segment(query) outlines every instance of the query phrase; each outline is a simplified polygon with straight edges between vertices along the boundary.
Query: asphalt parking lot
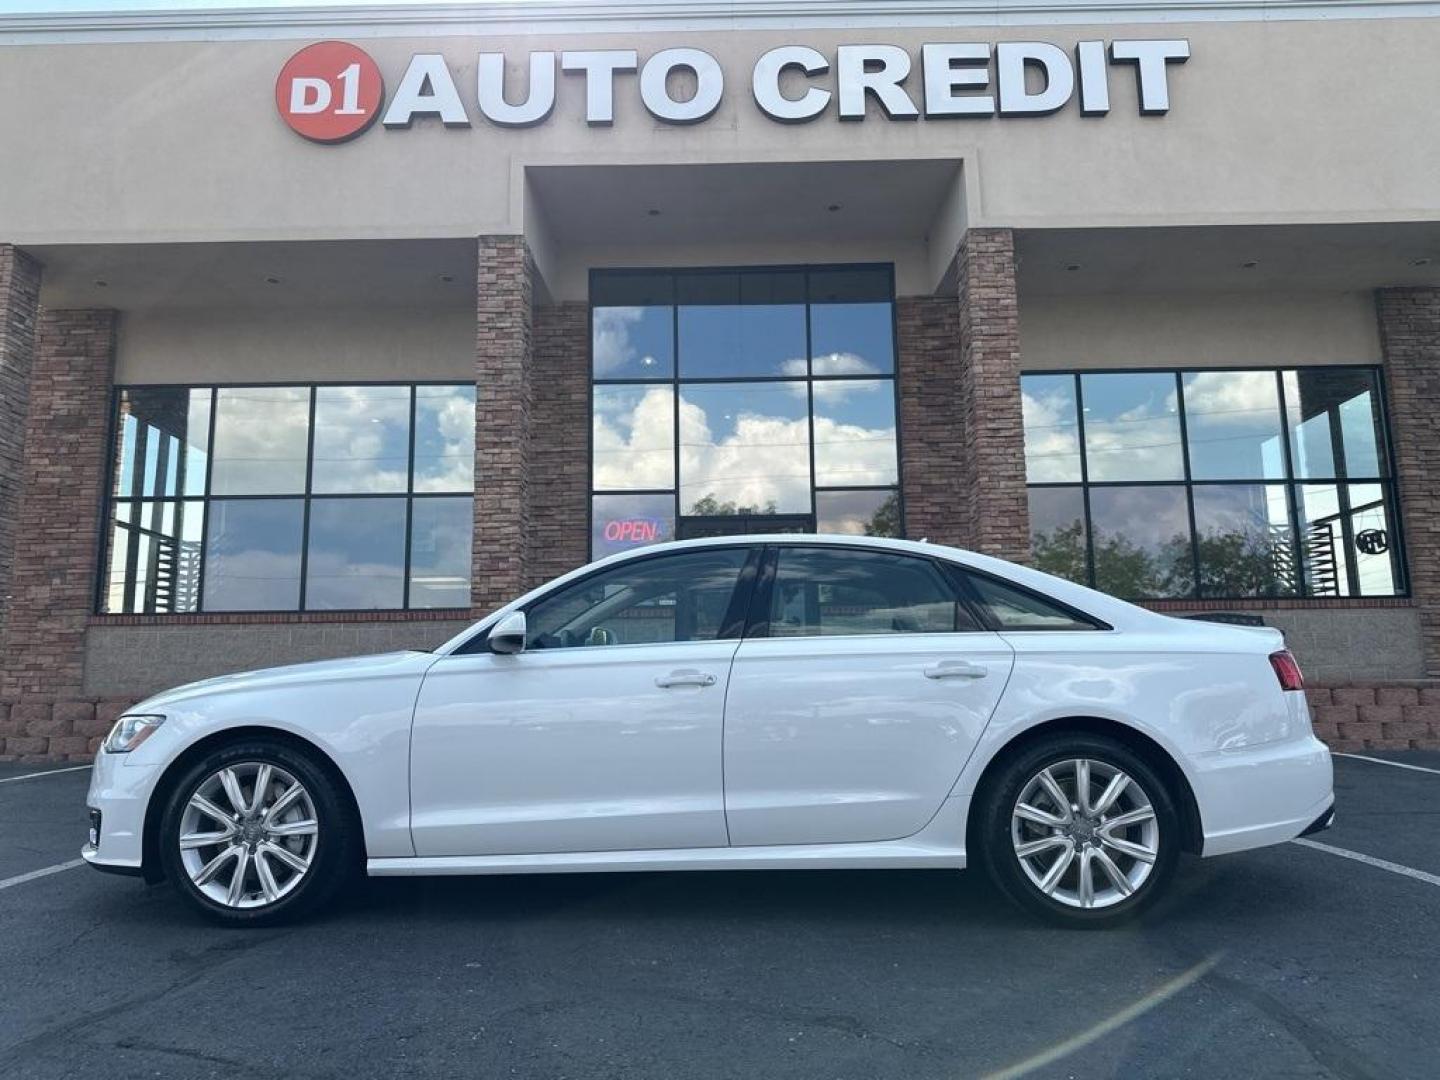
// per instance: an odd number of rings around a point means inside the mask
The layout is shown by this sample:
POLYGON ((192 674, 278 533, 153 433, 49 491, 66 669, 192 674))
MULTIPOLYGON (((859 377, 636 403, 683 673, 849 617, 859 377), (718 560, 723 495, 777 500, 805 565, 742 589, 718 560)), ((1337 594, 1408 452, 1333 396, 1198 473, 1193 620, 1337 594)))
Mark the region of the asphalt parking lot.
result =
MULTIPOLYGON (((83 839, 86 770, 15 780, 35 767, 0 766, 0 1077, 539 1077, 949 1078, 991 1075, 1053 1077, 1434 1077, 1440 1057, 1440 774, 1337 758, 1338 824, 1320 843, 1410 868, 1418 877, 1298 844, 1184 865, 1175 898, 1124 930, 1084 934, 1040 927, 1006 909, 979 874, 935 872, 682 873, 370 881, 337 912, 304 925, 255 932, 218 929, 193 918, 167 888, 101 875, 83 866, 26 876, 73 860, 83 839)), ((1440 753, 1375 755, 1440 771, 1440 753)))

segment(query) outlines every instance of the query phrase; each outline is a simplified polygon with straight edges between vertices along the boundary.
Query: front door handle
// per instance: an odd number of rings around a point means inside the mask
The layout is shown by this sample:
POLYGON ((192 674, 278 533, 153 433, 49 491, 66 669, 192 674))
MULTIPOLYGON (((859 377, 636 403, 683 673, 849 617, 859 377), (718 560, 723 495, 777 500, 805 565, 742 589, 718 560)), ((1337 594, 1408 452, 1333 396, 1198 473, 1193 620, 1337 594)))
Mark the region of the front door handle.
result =
POLYGON ((658 677, 654 680, 657 687, 665 689, 684 686, 708 687, 714 685, 717 680, 715 675, 692 669, 680 669, 663 676, 658 677))
POLYGON ((986 667, 965 661, 943 661, 930 666, 924 669, 924 676, 930 679, 945 679, 950 678, 977 679, 986 677, 989 671, 986 667))

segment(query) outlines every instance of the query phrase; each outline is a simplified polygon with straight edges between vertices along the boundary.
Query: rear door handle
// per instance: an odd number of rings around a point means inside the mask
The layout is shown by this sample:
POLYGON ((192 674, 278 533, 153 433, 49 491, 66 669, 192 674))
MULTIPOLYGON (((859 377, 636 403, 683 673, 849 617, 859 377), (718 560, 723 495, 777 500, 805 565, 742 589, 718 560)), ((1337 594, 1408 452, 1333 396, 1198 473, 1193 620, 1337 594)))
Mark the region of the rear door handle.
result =
POLYGON ((924 676, 930 679, 945 679, 950 678, 977 679, 985 677, 989 673, 986 667, 965 661, 943 661, 930 666, 924 669, 924 676))
POLYGON ((707 687, 715 684, 717 680, 715 675, 691 669, 679 669, 666 675, 657 677, 654 681, 656 686, 660 688, 671 688, 685 686, 707 687))

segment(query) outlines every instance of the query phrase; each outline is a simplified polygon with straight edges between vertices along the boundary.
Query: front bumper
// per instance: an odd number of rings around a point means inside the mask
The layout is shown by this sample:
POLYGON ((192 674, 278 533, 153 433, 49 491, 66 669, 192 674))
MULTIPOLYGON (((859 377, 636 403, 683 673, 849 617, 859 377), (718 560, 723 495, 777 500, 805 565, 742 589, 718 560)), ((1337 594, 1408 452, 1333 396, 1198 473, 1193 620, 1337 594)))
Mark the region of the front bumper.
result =
POLYGON ((95 757, 87 800, 87 805, 99 820, 92 819, 94 834, 81 850, 81 856, 89 865, 105 871, 124 874, 143 874, 143 845, 146 807, 159 771, 158 766, 128 763, 125 756, 101 752, 95 757))

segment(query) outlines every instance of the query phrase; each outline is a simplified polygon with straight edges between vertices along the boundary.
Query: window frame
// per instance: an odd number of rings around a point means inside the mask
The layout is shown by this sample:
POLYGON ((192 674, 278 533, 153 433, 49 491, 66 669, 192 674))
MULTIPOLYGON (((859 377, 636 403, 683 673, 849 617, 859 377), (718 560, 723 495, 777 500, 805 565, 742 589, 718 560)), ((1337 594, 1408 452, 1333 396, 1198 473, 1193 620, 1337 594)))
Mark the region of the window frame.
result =
MULTIPOLYGON (((1390 414, 1387 373, 1383 365, 1367 363, 1292 365, 1215 365, 1024 369, 1019 378, 1065 376, 1073 381, 1080 474, 1077 480, 1026 482, 1026 490, 1061 489, 1080 490, 1085 541, 1085 579, 1078 584, 1097 589, 1091 492, 1097 488, 1184 487, 1194 590, 1182 596, 1145 596, 1130 598, 1140 602, 1203 602, 1242 603, 1320 599, 1330 602, 1365 602, 1380 599, 1408 599, 1412 592, 1400 505, 1399 482, 1390 414), (1272 485, 1284 488, 1289 524, 1292 571, 1296 585, 1294 593, 1267 595, 1210 594, 1202 589, 1200 535, 1196 527, 1194 490, 1198 487, 1263 487, 1272 485), (1083 379, 1086 375, 1168 375, 1174 379, 1183 474, 1180 478, 1157 480, 1090 480, 1086 441, 1083 379), (1277 478, 1194 479, 1185 398, 1185 374, 1208 373, 1266 373, 1275 377, 1284 473, 1277 478), (1285 373, 1312 371, 1363 372, 1374 379, 1380 438, 1376 441, 1383 472, 1377 476, 1348 476, 1348 464, 1336 444, 1334 476, 1304 477, 1297 475, 1285 373), (1346 595, 1311 594, 1306 585, 1302 526, 1298 494, 1305 485, 1334 485, 1339 505, 1345 551, 1354 549, 1349 520, 1353 513, 1348 488, 1354 484, 1376 485, 1391 526, 1395 590, 1384 594, 1360 594, 1356 560, 1346 559, 1346 595)), ((1332 429, 1332 442, 1340 436, 1332 429)))
POLYGON ((946 567, 957 586, 976 613, 981 625, 995 633, 1077 633, 1114 632, 1113 625, 1064 601, 1005 577, 956 563, 945 563, 946 567), (990 605, 973 585, 976 578, 998 584, 1051 606, 1064 613, 1076 621, 1088 625, 1081 627, 1006 626, 994 615, 990 605))
MULTIPOLYGON (((580 587, 596 578, 623 568, 630 569, 642 563, 691 555, 697 552, 742 550, 746 553, 717 635, 697 643, 739 640, 744 636, 747 612, 751 610, 759 569, 764 557, 765 545, 741 540, 674 550, 649 550, 643 548, 619 561, 589 568, 583 573, 559 583, 532 597, 520 605, 503 609, 505 614, 518 611, 528 616, 535 607, 575 587, 580 587)), ((473 634, 447 655, 455 656, 494 653, 490 645, 492 630, 503 620, 502 616, 473 634)), ((616 649, 643 647, 652 648, 670 645, 692 645, 698 642, 643 642, 604 647, 616 649)), ((587 655, 593 657, 600 654, 592 650, 587 655)), ((557 653, 571 650, 552 650, 557 653)))
POLYGON ((806 386, 809 480, 809 509, 803 513, 776 513, 777 518, 807 517, 811 536, 818 527, 817 492, 884 492, 894 495, 900 527, 899 538, 904 538, 905 503, 903 426, 901 422, 900 341, 894 263, 882 262, 848 262, 844 263, 801 263, 671 267, 667 266, 593 267, 588 271, 587 320, 586 530, 588 558, 594 559, 595 498, 600 495, 673 496, 673 540, 682 538, 682 519, 704 516, 682 514, 680 422, 681 390, 684 385, 744 384, 749 385, 803 381, 806 386), (681 377, 679 295, 670 302, 672 369, 668 377, 654 379, 595 377, 595 307, 595 300, 597 280, 670 276, 677 284, 680 278, 721 274, 770 274, 805 274, 806 373, 801 375, 681 377), (817 485, 815 467, 815 382, 889 381, 893 392, 896 468, 894 485, 817 485), (665 386, 672 392, 672 488, 597 489, 595 485, 594 415, 596 387, 665 386), (811 310, 817 302, 810 299, 810 275, 840 271, 884 273, 890 316, 892 369, 888 374, 814 375, 814 339, 811 310))
MULTIPOLYGON (((413 537, 413 499, 468 498, 473 509, 477 479, 474 474, 468 491, 415 491, 416 424, 419 390, 426 387, 469 388, 480 393, 473 383, 455 379, 375 380, 326 380, 165 382, 161 383, 115 383, 110 390, 106 437, 107 457, 97 547, 99 553, 92 596, 92 611, 100 617, 151 618, 210 616, 236 617, 281 615, 340 616, 411 612, 432 613, 469 611, 469 604, 450 607, 414 607, 410 605, 413 537), (306 608, 311 506, 314 499, 402 499, 406 503, 401 606, 374 608, 306 608), (292 608, 270 608, 207 610, 204 605, 206 580, 205 553, 209 544, 212 502, 301 500, 303 504, 297 605, 292 608), (315 426, 318 393, 322 388, 409 388, 406 489, 399 492, 316 493, 313 489, 315 426), (221 389, 300 389, 308 391, 305 478, 304 490, 297 493, 212 495, 211 490, 219 394, 221 389), (119 504, 166 503, 179 504, 188 502, 202 506, 202 524, 200 538, 201 568, 196 589, 196 610, 183 612, 105 611, 109 582, 109 564, 119 504), (125 392, 208 391, 210 402, 207 423, 205 474, 201 494, 141 499, 118 494, 120 407, 125 392)), ((474 566, 472 553, 470 572, 473 584, 474 566)))
POLYGON ((969 569, 932 554, 891 549, 863 544, 817 543, 799 535, 794 542, 779 543, 771 541, 763 544, 763 557, 745 621, 744 640, 770 639, 770 616, 780 551, 784 549, 805 548, 826 551, 843 551, 886 554, 928 563, 949 587, 958 606, 965 610, 977 629, 927 632, 911 632, 905 631, 864 635, 787 635, 773 640, 798 641, 828 641, 858 637, 913 638, 942 639, 948 636, 994 632, 990 618, 976 602, 972 593, 956 575, 969 569))

